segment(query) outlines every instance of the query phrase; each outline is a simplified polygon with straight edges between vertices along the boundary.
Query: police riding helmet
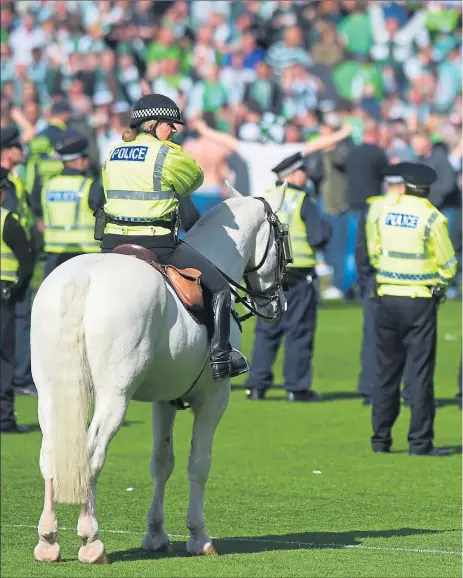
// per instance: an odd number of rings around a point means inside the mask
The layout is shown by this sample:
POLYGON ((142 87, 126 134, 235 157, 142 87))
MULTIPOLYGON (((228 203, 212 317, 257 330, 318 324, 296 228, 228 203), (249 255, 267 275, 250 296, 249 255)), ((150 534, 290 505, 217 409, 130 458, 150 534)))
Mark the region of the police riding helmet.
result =
POLYGON ((170 121, 175 123, 184 125, 185 123, 182 118, 180 110, 173 100, 166 96, 159 94, 148 94, 139 99, 134 105, 132 109, 130 127, 135 129, 142 123, 149 120, 170 121))

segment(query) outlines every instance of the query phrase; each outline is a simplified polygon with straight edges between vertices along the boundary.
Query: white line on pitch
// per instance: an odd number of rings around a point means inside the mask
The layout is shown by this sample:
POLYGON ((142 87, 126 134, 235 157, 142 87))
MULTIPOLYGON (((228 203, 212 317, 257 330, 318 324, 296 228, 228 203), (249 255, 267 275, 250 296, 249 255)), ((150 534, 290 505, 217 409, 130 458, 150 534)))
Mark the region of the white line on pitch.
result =
MULTIPOLYGON (((297 541, 272 540, 257 538, 249 538, 229 537, 225 538, 217 537, 212 537, 212 539, 219 540, 235 541, 249 543, 264 543, 273 544, 296 545, 303 547, 316 549, 319 548, 335 548, 342 549, 346 548, 355 549, 362 549, 382 551, 392 551, 412 553, 431 554, 457 555, 461 556, 463 553, 459 551, 454 551, 435 549, 407 548, 401 547, 391 547, 371 546, 360 544, 318 543, 301 542, 297 541)), ((128 535, 142 535, 142 532, 122 530, 102 529, 102 534, 106 533, 128 535)), ((3 525, 2 528, 21 529, 33 529, 37 530, 37 526, 27 525, 3 525)), ((169 534, 169 537, 174 538, 187 539, 189 536, 177 534, 169 534)), ((59 530, 76 532, 76 528, 61 527, 59 530)))

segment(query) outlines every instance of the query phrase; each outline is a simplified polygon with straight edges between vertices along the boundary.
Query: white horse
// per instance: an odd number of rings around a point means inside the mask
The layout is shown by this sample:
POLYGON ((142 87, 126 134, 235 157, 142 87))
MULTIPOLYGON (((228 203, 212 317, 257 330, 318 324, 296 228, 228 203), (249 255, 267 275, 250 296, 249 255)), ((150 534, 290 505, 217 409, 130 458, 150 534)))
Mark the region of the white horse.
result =
MULTIPOLYGON (((151 463, 151 474, 154 480, 154 494, 147 518, 148 528, 141 545, 148 551, 170 550, 169 537, 164 529, 164 488, 174 468, 173 429, 176 409, 169 401, 182 397, 191 406, 194 416, 191 450, 188 466, 190 489, 187 525, 190 535, 185 549, 192 554, 216 554, 204 522, 204 489, 209 474, 214 433, 229 401, 230 380, 214 383, 208 362, 209 345, 205 326, 196 324, 159 272, 143 261, 120 254, 87 254, 72 259, 55 270, 42 284, 33 303, 31 333, 32 372, 38 392, 38 414, 43 437, 40 458, 40 469, 45 482, 44 507, 38 527, 39 541, 34 551, 38 561, 58 561, 60 556, 55 502, 81 504, 77 532, 82 541, 78 560, 87 563, 106 563, 108 559, 99 536, 96 514, 96 481, 105 461, 109 443, 123 422, 130 399, 152 402, 154 445, 151 463), (95 401, 93 416, 87 429, 91 398, 95 401)), ((254 295, 254 306, 259 314, 276 318, 286 304, 281 286, 282 262, 281 245, 273 214, 283 205, 285 184, 266 196, 267 204, 253 197, 243 197, 230 187, 236 198, 229 198, 204 216, 184 239, 237 283, 244 277, 254 295)), ((238 325, 232 322, 231 345, 239 348, 240 335, 238 325)))

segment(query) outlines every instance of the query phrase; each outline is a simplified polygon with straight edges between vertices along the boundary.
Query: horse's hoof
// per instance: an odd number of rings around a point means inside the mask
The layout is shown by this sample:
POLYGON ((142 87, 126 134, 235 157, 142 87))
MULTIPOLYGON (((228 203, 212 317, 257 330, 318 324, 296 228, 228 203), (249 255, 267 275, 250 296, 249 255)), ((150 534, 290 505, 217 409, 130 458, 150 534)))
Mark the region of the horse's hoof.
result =
POLYGON ((203 554, 206 556, 218 556, 218 554, 212 543, 210 543, 205 546, 203 550, 203 554))
POLYGON ((214 547, 212 543, 209 542, 204 545, 201 549, 197 550, 193 549, 191 545, 189 547, 188 543, 187 546, 186 550, 188 555, 193 556, 218 556, 218 554, 214 547))
POLYGON ((98 560, 94 562, 94 564, 105 565, 111 564, 109 558, 105 552, 103 552, 103 553, 98 560))
POLYGON ((174 551, 170 542, 167 536, 154 536, 148 532, 143 536, 141 547, 146 551, 156 553, 174 554, 174 551))
POLYGON ((60 547, 58 543, 49 544, 45 542, 41 541, 37 545, 34 550, 34 556, 37 561, 42 562, 60 562, 60 547))
POLYGON ((104 545, 100 540, 96 540, 96 541, 81 547, 79 551, 78 558, 81 563, 90 564, 109 564, 109 559, 106 554, 104 549, 104 545))

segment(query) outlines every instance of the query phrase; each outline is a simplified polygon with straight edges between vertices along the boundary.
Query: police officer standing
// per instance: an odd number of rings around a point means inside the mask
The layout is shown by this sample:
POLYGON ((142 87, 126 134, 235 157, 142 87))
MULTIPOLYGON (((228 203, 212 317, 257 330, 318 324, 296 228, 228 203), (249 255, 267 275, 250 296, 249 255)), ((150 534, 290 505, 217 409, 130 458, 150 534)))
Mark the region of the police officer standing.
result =
POLYGON ((247 366, 242 359, 233 359, 229 342, 231 315, 231 294, 229 284, 216 267, 190 246, 178 239, 176 232, 178 222, 179 198, 191 195, 203 182, 203 172, 192 157, 184 152, 181 147, 170 141, 178 124, 184 124, 179 108, 170 98, 160 94, 147 94, 137 101, 132 110, 130 127, 124 131, 121 142, 110 151, 102 171, 105 199, 103 210, 98 213, 95 238, 102 238, 102 252, 109 252, 121 244, 131 243, 155 250, 160 263, 173 265, 178 268, 194 267, 201 271, 201 280, 212 296, 212 306, 214 317, 214 332, 212 337, 210 362, 214 381, 222 381, 246 371, 247 366))
POLYGON ((445 456, 451 452, 433 446, 435 409, 434 392, 434 375, 436 356, 437 322, 437 307, 445 292, 445 288, 456 273, 457 263, 453 247, 449 237, 445 218, 427 199, 431 184, 438 178, 434 170, 422 164, 404 163, 400 172, 404 180, 405 194, 399 197, 394 205, 385 205, 375 217, 367 220, 367 245, 371 262, 376 271, 378 303, 376 318, 376 343, 377 376, 373 392, 372 422, 373 434, 371 441, 373 452, 388 453, 392 444, 391 430, 400 410, 400 382, 406 365, 409 385, 411 417, 408 438, 410 455, 445 456))
MULTIPOLYGON (((387 166, 382 173, 385 178, 386 190, 385 195, 370 197, 367 201, 367 210, 361 213, 356 244, 355 257, 363 311, 363 318, 361 356, 361 370, 358 380, 357 392, 363 397, 363 405, 371 407, 372 389, 376 379, 375 332, 375 317, 378 303, 374 294, 376 283, 376 272, 369 259, 366 236, 366 221, 375 222, 385 206, 396 204, 399 196, 405 193, 404 181, 401 175, 403 164, 399 163, 387 166)), ((404 399, 405 397, 408 384, 404 383, 404 399)))
MULTIPOLYGON (((34 247, 35 220, 30 207, 30 198, 19 176, 14 172, 16 167, 24 162, 25 157, 18 130, 14 126, 1 130, 0 143, 0 165, 9 172, 4 187, 5 196, 4 203, 4 208, 15 213, 28 238, 34 247)), ((16 394, 37 395, 31 372, 30 333, 31 295, 29 288, 22 293, 22 298, 15 301, 15 321, 16 343, 15 347, 14 382, 16 394)))
POLYGON ((33 257, 31 244, 16 215, 3 207, 4 191, 8 171, 0 166, 0 193, 1 197, 0 218, 0 242, 1 246, 0 277, 1 292, 0 297, 0 315, 1 329, 0 352, 0 433, 21 433, 28 432, 28 427, 17 425, 14 411, 14 390, 13 383, 15 328, 14 317, 14 307, 17 300, 22 299, 31 279, 33 270, 33 257))
POLYGON ((248 398, 252 400, 263 399, 273 380, 272 368, 281 340, 286 337, 284 369, 285 386, 288 401, 303 402, 317 401, 321 399, 320 395, 311 389, 312 379, 312 365, 318 296, 318 286, 315 272, 316 258, 315 251, 324 247, 329 241, 331 234, 331 228, 328 222, 322 220, 316 207, 305 190, 307 178, 303 155, 299 152, 283 161, 273 169, 278 176, 277 187, 285 179, 289 182, 283 205, 278 214, 282 223, 288 225, 294 254, 292 264, 287 267, 288 289, 285 295, 287 300, 287 310, 278 323, 269 325, 257 320, 252 360, 249 376, 246 384, 248 389, 248 398))
POLYGON ((57 141, 55 148, 58 155, 64 166, 62 173, 50 179, 42 188, 40 205, 36 209, 38 216, 43 219, 44 233, 44 251, 47 256, 45 268, 45 277, 58 266, 73 257, 83 253, 100 252, 100 243, 94 239, 95 219, 93 213, 104 201, 104 192, 102 186, 87 175, 88 161, 86 153, 88 145, 88 139, 73 129, 61 133, 61 140, 57 141))
POLYGON ((55 146, 57 141, 61 139, 62 135, 68 128, 68 123, 71 117, 72 109, 66 101, 62 101, 54 104, 51 109, 51 116, 46 127, 35 136, 28 144, 29 154, 26 165, 26 187, 30 190, 33 197, 39 197, 41 189, 46 180, 51 177, 60 173, 62 169, 60 161, 54 158, 55 146))

